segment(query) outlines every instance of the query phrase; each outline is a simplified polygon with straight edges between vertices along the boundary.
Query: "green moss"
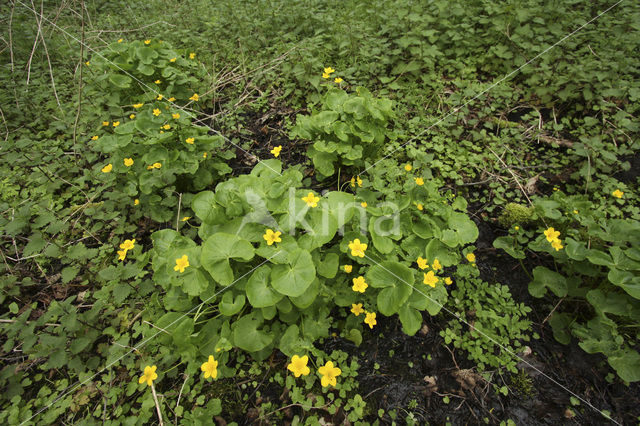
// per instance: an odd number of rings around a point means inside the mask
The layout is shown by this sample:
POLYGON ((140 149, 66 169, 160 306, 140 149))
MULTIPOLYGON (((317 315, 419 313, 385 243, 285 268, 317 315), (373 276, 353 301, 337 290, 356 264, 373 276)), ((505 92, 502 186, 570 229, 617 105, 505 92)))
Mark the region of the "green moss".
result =
POLYGON ((523 225, 530 223, 533 219, 533 214, 534 210, 533 207, 528 207, 524 205, 516 203, 508 203, 504 208, 502 213, 498 219, 499 222, 503 227, 508 228, 516 224, 523 225))

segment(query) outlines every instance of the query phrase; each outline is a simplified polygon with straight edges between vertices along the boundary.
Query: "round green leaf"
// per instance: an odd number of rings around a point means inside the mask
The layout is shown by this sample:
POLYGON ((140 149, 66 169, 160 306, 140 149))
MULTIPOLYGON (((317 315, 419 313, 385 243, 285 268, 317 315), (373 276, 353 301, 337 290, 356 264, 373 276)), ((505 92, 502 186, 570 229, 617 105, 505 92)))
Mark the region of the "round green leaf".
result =
POLYGON ((228 316, 232 316, 238 313, 243 307, 245 303, 245 296, 242 294, 238 294, 234 299, 233 292, 227 291, 223 296, 219 304, 219 310, 223 315, 228 316))
POLYGON ((244 316, 234 323, 233 328, 233 338, 235 346, 249 352, 256 352, 266 348, 273 341, 273 336, 257 329, 262 325, 262 319, 254 312, 244 316))
POLYGON ((272 271, 271 276, 272 285, 279 293, 292 297, 301 296, 312 283, 316 276, 316 271, 310 253, 305 250, 297 250, 289 255, 289 260, 288 264, 282 265, 275 265, 272 271))
POLYGON ((271 289, 268 284, 269 282, 269 276, 271 273, 271 269, 268 265, 263 265, 256 270, 249 279, 246 286, 246 293, 250 304, 256 308, 262 308, 275 305, 282 299, 283 295, 271 289))

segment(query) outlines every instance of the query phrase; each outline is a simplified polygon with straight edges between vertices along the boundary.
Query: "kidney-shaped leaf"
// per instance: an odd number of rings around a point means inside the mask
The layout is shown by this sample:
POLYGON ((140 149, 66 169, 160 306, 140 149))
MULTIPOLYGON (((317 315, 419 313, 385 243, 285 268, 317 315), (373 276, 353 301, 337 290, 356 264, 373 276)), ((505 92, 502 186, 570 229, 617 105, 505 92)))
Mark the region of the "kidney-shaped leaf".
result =
POLYGON ((275 265, 271 274, 272 286, 280 293, 288 296, 295 297, 302 295, 312 283, 316 276, 316 270, 309 251, 299 249, 289 255, 289 260, 288 264, 280 265, 275 265))

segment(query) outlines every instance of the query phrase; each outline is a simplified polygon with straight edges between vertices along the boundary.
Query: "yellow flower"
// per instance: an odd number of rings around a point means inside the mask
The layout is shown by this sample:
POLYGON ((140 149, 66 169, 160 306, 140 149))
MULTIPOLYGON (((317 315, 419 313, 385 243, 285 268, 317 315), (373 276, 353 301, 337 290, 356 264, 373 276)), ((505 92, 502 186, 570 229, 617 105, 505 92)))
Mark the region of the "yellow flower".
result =
POLYGON ((555 188, 554 186, 553 191, 558 191, 559 190, 556 186, 555 188))
POLYGON ((123 161, 125 166, 128 167, 132 166, 134 163, 133 159, 131 158, 125 158, 123 161))
POLYGON ((428 273, 424 273, 424 279, 423 283, 435 288, 436 283, 440 280, 436 277, 433 271, 429 271, 428 273))
POLYGON ((115 121, 112 123, 113 127, 117 127, 121 124, 120 123, 119 121, 115 121))
POLYGON ((192 53, 189 54, 189 59, 194 59, 196 55, 196 54, 192 52, 192 53))
POLYGON ((517 232, 520 228, 519 226, 515 226, 514 228, 517 232))
POLYGON ((345 272, 347 273, 351 273, 353 269, 353 266, 351 265, 344 265, 344 267, 343 267, 345 272))
POLYGON ((474 253, 468 253, 466 256, 466 260, 467 258, 468 262, 472 263, 476 261, 476 258, 474 253))
POLYGON ((302 200, 306 202, 308 206, 313 208, 317 207, 318 201, 319 203, 320 198, 315 196, 313 192, 309 192, 307 196, 306 197, 302 197, 302 200))
POLYGON ((153 164, 152 167, 158 169, 160 169, 162 166, 162 164, 158 162, 157 162, 153 164))
POLYGON ((147 45, 150 44, 151 40, 145 40, 144 43, 145 44, 147 45))
POLYGON ((123 39, 121 38, 120 39, 119 38, 117 42, 119 43, 122 43, 123 41, 123 39))
POLYGON ((367 312, 366 315, 364 322, 369 325, 370 328, 373 329, 373 326, 377 324, 376 317, 376 313, 372 312, 367 312))
POLYGON ((144 103, 139 103, 131 105, 136 109, 138 109, 144 105, 144 103))
POLYGON ((579 213, 578 210, 574 209, 573 212, 574 214, 578 214, 579 213))
POLYGON ((451 285, 452 283, 452 281, 450 277, 446 277, 445 279, 444 277, 444 281, 446 285, 451 285))
POLYGON ((133 249, 135 244, 135 239, 129 240, 130 239, 126 239, 123 243, 120 244, 120 249, 127 250, 127 251, 133 249))
POLYGON ((135 119, 136 115, 135 117, 135 114, 130 114, 129 118, 131 119, 135 119))
POLYGON ((620 199, 623 197, 624 193, 624 192, 618 189, 616 189, 616 190, 612 192, 612 195, 620 199))
POLYGON ((418 203, 417 206, 416 206, 419 211, 423 211, 423 207, 424 208, 422 204, 420 203, 418 203))
POLYGON ((417 262, 419 268, 421 269, 425 269, 429 268, 428 261, 428 260, 421 257, 418 257, 417 262))
POLYGON ((364 209, 365 208, 369 205, 365 202, 362 202, 361 205, 364 209))
POLYGON ((337 384, 336 377, 341 375, 341 371, 339 368, 335 367, 332 361, 328 361, 324 366, 319 367, 318 372, 321 376, 321 385, 324 387, 330 386, 328 385, 334 386, 337 384))
POLYGON ((193 101, 198 101, 199 99, 199 95, 196 93, 194 93, 189 99, 193 101))
POLYGON ((322 76, 325 80, 326 79, 330 78, 330 74, 324 73, 323 72, 322 76))
POLYGON ((282 145, 275 147, 269 152, 277 158, 279 156, 282 149, 282 145))
POLYGON ((159 94, 156 99, 159 101, 163 99, 163 95, 161 94, 159 94))
POLYGON ((108 173, 111 172, 112 168, 112 164, 110 163, 109 163, 100 170, 104 173, 108 173))
POLYGON ((364 293, 368 285, 365 281, 365 279, 362 275, 358 277, 353 279, 353 283, 352 290, 356 292, 364 293))
POLYGON ((560 234, 560 232, 559 231, 555 231, 553 227, 551 227, 544 231, 544 235, 545 235, 548 242, 552 242, 558 238, 560 234))
POLYGON ((146 382, 148 386, 152 386, 152 382, 157 379, 158 376, 156 372, 157 367, 155 365, 153 366, 145 366, 143 375, 139 378, 139 384, 145 383, 146 382))
POLYGON ((557 239, 552 242, 551 243, 552 247, 557 251, 558 251, 564 247, 559 239, 557 239))
POLYGON ((404 167, 405 171, 407 171, 408 172, 412 170, 412 165, 407 163, 407 165, 406 163, 404 167))
POLYGON ((160 84, 161 83, 161 79, 160 81, 159 79, 154 82, 156 84, 160 84))
POLYGON ((339 84, 339 83, 343 82, 343 79, 339 77, 336 77, 334 80, 334 82, 339 84))
POLYGON ((173 115, 172 113, 172 118, 174 119, 178 119, 180 118, 180 114, 178 113, 174 113, 173 115))
POLYGON ((122 261, 124 261, 126 257, 127 250, 118 250, 117 252, 119 260, 122 261))
POLYGON ((300 375, 306 376, 310 373, 310 369, 307 365, 308 361, 308 356, 306 355, 300 357, 297 355, 293 355, 289 364, 288 363, 287 369, 293 373, 296 378, 302 376, 300 375))
POLYGON ((207 152, 204 152, 202 157, 206 159, 207 157, 207 152))
POLYGON ((349 242, 348 247, 351 251, 351 255, 355 257, 364 257, 364 253, 367 248, 367 244, 363 243, 361 243, 359 239, 355 239, 355 240, 349 242))
POLYGON ((273 230, 269 229, 267 229, 265 234, 263 236, 264 240, 268 243, 266 244, 270 246, 273 244, 277 242, 281 242, 282 241, 280 237, 281 233, 282 232, 278 231, 274 232, 273 230))
POLYGON ((91 140, 96 141, 94 140, 98 140, 99 136, 95 135, 93 136, 92 136, 91 140))
POLYGON ((90 66, 90 61, 86 61, 85 64, 85 65, 90 66))
POLYGON ((352 304, 351 312, 356 316, 358 316, 366 311, 362 308, 362 303, 354 304, 356 303, 352 304))
POLYGON ((438 259, 434 259, 432 267, 435 271, 440 270, 442 269, 442 265, 440 263, 438 259))
POLYGON ((134 202, 134 206, 140 205, 139 204, 139 199, 135 199, 134 202))
POLYGON ((174 271, 178 271, 182 274, 184 272, 185 268, 189 267, 190 265, 188 261, 188 257, 185 253, 181 258, 176 259, 176 264, 174 267, 174 271))
POLYGON ((194 144, 195 139, 192 137, 190 137, 185 140, 185 142, 188 144, 194 144))
POLYGON ((414 179, 416 180, 415 181, 416 185, 420 186, 424 185, 424 181, 423 178, 419 177, 414 179))
POLYGON ((175 97, 171 97, 167 100, 170 102, 174 102, 176 99, 175 97))
POLYGON ((362 187, 362 180, 358 175, 356 179, 355 175, 354 177, 352 177, 350 182, 352 187, 356 187, 356 183, 359 187, 362 187))
POLYGON ((204 378, 206 379, 210 378, 215 379, 217 378, 217 370, 218 362, 214 359, 213 355, 209 355, 208 360, 201 365, 201 371, 204 372, 204 378))
POLYGON ((153 115, 155 116, 159 116, 161 114, 161 110, 157 108, 156 107, 153 111, 153 115))
POLYGON ((175 62, 177 58, 175 56, 174 58, 172 58, 168 61, 172 62, 175 62))
POLYGON ((110 124, 109 121, 103 121, 102 124, 102 126, 108 126, 110 124))
POLYGON ((323 72, 327 74, 330 74, 336 71, 334 69, 330 67, 325 67, 327 68, 324 68, 323 72))
POLYGON ((190 219, 192 218, 188 216, 184 216, 181 220, 181 221, 185 222, 189 220, 190 219))
POLYGON ((172 127, 168 124, 166 124, 162 126, 163 129, 168 130, 172 127))

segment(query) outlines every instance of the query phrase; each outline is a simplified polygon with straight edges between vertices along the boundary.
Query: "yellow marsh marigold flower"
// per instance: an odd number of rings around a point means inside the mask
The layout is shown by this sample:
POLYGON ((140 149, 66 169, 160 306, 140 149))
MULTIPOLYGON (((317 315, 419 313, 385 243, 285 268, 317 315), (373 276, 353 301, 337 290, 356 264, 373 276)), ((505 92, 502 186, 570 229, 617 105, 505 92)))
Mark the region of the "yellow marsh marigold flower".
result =
POLYGON ((151 40, 148 39, 144 41, 145 46, 146 45, 150 44, 151 40))
POLYGON ((324 73, 322 73, 322 78, 326 79, 330 78, 330 74, 324 73))
POLYGON ((314 208, 317 207, 318 201, 319 203, 320 198, 315 196, 313 192, 309 192, 307 196, 306 197, 302 197, 302 200, 306 202, 307 206, 314 208))
POLYGON ((96 141, 94 140, 98 140, 99 136, 95 135, 93 136, 92 136, 91 140, 96 141))
POLYGON ((365 279, 362 275, 358 277, 353 279, 353 283, 352 290, 356 292, 364 293, 368 285, 365 281, 365 279))
POLYGON ((376 317, 376 313, 372 312, 367 312, 366 315, 364 322, 369 325, 370 328, 373 329, 373 326, 377 324, 376 317))
POLYGON ((136 109, 142 108, 141 107, 145 104, 143 103, 139 103, 131 105, 136 109))
POLYGON ((424 185, 424 179, 420 177, 416 178, 415 177, 415 181, 416 185, 420 186, 424 185))
POLYGON ((367 248, 367 244, 363 243, 361 243, 359 239, 355 239, 355 240, 349 242, 348 247, 351 251, 351 255, 355 257, 364 257, 364 253, 367 248))
POLYGON ((128 167, 132 166, 134 163, 133 159, 131 158, 125 158, 123 161, 125 166, 128 167))
POLYGON ((113 164, 109 163, 100 170, 104 173, 108 173, 112 171, 112 165, 113 164))
POLYGON ((135 117, 135 114, 130 114, 129 118, 131 119, 135 119, 136 115, 135 117))
POLYGON ((108 121, 103 121, 102 124, 102 126, 107 126, 111 123, 108 121))
POLYGON ((418 257, 417 262, 419 268, 421 269, 425 269, 429 268, 428 261, 428 260, 421 257, 418 257))
POLYGON ((167 100, 170 102, 174 102, 176 99, 175 97, 171 97, 167 100))
POLYGON ((119 247, 124 250, 128 250, 126 251, 133 249, 135 244, 135 239, 130 239, 132 240, 127 239, 122 243, 121 243, 119 247))
POLYGON ((432 267, 435 271, 443 269, 442 268, 442 266, 437 258, 433 262, 432 267))
POLYGON ((168 124, 166 124, 162 126, 163 129, 168 130, 172 127, 168 124))
POLYGON ((324 68, 323 72, 327 74, 331 74, 336 71, 334 69, 330 67, 325 67, 327 68, 324 68))
POLYGON ((163 95, 161 94, 160 94, 155 98, 159 101, 163 99, 163 95))
POLYGON ((207 152, 204 152, 202 157, 205 159, 207 158, 207 152))
POLYGON ((548 242, 552 242, 558 238, 560 234, 560 232, 555 230, 554 229, 553 227, 549 227, 548 229, 544 231, 544 235, 545 235, 548 242))
POLYGON ((184 272, 185 268, 189 267, 190 265, 188 261, 188 257, 185 253, 181 258, 176 259, 176 264, 174 267, 174 271, 178 271, 182 274, 184 272))
POLYGON ((264 233, 263 237, 269 246, 277 242, 281 242, 282 241, 280 237, 281 233, 282 232, 278 231, 274 232, 273 230, 269 229, 267 229, 265 235, 264 233))
POLYGON ((365 202, 362 202, 361 205, 361 207, 365 208, 369 205, 365 202))
POLYGON ((444 281, 446 285, 451 285, 452 283, 452 281, 450 277, 446 277, 445 279, 444 277, 444 281))
POLYGON ((343 82, 343 79, 339 77, 336 77, 334 80, 334 82, 338 84, 343 82))
POLYGON ((121 124, 120 123, 119 121, 115 121, 112 123, 113 127, 117 127, 121 124))
POLYGON ((269 152, 277 158, 279 156, 282 149, 282 145, 275 147, 269 152))
POLYGON ((139 204, 139 199, 135 199, 134 202, 134 206, 140 205, 139 204))
POLYGON ((363 306, 362 303, 354 304, 356 303, 352 304, 351 312, 356 316, 358 316, 363 313, 365 313, 365 311, 362 306, 363 306))
POLYGON ((436 277, 433 271, 429 271, 428 273, 424 273, 424 279, 423 283, 435 288, 436 283, 440 280, 436 277))
POLYGON ((155 365, 153 366, 145 366, 143 375, 139 378, 139 384, 145 383, 146 382, 148 386, 152 386, 152 382, 157 379, 158 376, 156 372, 157 367, 155 365))
POLYGON ((321 384, 323 387, 332 386, 336 386, 337 382, 335 378, 341 375, 341 371, 339 368, 335 367, 332 361, 328 361, 324 366, 319 367, 318 372, 321 376, 321 384))
POLYGON ((407 165, 406 163, 404 167, 405 171, 407 171, 408 172, 412 170, 412 165, 407 163, 407 165))
POLYGON ((579 213, 578 210, 574 209, 573 212, 574 214, 578 214, 579 213))
POLYGON ((156 107, 153 111, 153 115, 155 116, 159 116, 161 114, 161 110, 157 108, 156 107))
POLYGON ((192 52, 192 53, 189 54, 189 59, 194 59, 196 55, 196 54, 192 52))
POLYGON ((86 61, 85 64, 86 66, 90 66, 90 61, 86 61))
POLYGON ((307 365, 308 361, 308 356, 306 355, 300 357, 297 355, 292 355, 291 362, 287 365, 287 369, 293 373, 296 378, 302 376, 300 375, 306 376, 310 373, 310 369, 307 365))
POLYGON ((180 118, 180 114, 178 113, 174 113, 173 115, 172 113, 172 118, 174 119, 178 119, 180 118))
POLYGON ((552 240, 551 244, 553 248, 557 251, 558 251, 564 247, 559 239, 557 239, 553 241, 552 240))
POLYGON ((468 253, 466 256, 466 260, 467 258, 468 262, 472 263, 476 261, 476 258, 474 253, 468 253))
POLYGON ((418 203, 417 206, 416 206, 419 211, 423 211, 423 207, 424 208, 422 204, 420 203, 418 203))
POLYGON ((192 137, 190 137, 185 140, 185 142, 188 144, 194 144, 195 139, 192 137))
POLYGON ((356 187, 356 183, 359 187, 362 187, 362 180, 359 176, 355 177, 356 176, 352 177, 350 183, 352 187, 356 187))
POLYGON ((121 38, 117 40, 118 43, 122 43, 123 41, 123 39, 121 38))
POLYGON ((347 273, 351 273, 353 269, 353 266, 351 265, 344 265, 344 267, 343 267, 345 272, 347 273))
POLYGON ((198 101, 199 99, 199 95, 196 93, 195 93, 188 99, 194 101, 198 101))
POLYGON ((623 197, 624 193, 624 192, 618 189, 616 189, 616 190, 612 192, 612 195, 617 198, 621 199, 623 197))
POLYGON ((159 79, 154 82, 156 84, 160 84, 161 83, 161 79, 160 81, 159 79))
POLYGON ((206 379, 210 378, 215 379, 217 378, 217 370, 218 362, 214 359, 213 355, 209 355, 208 360, 201 365, 201 371, 204 372, 204 378, 206 379))
POLYGON ((124 261, 126 257, 127 250, 118 250, 117 252, 119 260, 122 261, 124 261))
POLYGON ((158 169, 160 169, 162 166, 162 164, 158 162, 157 162, 153 164, 152 167, 158 169))
POLYGON ((188 216, 184 216, 181 220, 181 221, 185 222, 189 220, 190 219, 192 218, 188 216))
POLYGON ((175 56, 174 58, 172 58, 168 61, 172 62, 175 62, 177 58, 175 56))

